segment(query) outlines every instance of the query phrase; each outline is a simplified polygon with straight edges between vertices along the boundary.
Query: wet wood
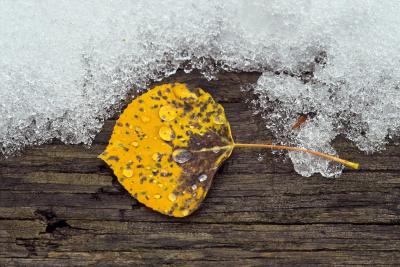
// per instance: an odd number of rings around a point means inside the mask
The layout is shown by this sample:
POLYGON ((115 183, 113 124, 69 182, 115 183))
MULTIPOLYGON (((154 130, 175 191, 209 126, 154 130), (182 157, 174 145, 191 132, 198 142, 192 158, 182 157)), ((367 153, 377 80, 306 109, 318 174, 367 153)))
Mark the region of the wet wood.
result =
MULTIPOLYGON (((360 162, 363 168, 359 171, 346 170, 338 179, 329 179, 316 175, 307 179, 295 173, 289 160, 265 151, 263 160, 257 160, 260 151, 237 150, 218 172, 213 185, 202 207, 190 217, 182 219, 170 218, 156 213, 137 202, 120 186, 111 172, 97 156, 105 147, 115 120, 109 119, 91 147, 64 145, 58 142, 27 150, 20 156, 0 161, 0 266, 75 266, 92 264, 101 266, 152 265, 224 266, 313 265, 397 265, 400 261, 400 148, 390 143, 386 151, 372 155, 366 155, 359 152, 354 145, 340 138, 335 141, 335 146, 343 158, 360 162)), ((247 104, 242 102, 244 92, 240 92, 240 86, 257 80, 259 73, 223 73, 214 81, 206 81, 198 74, 179 73, 167 81, 177 80, 207 89, 225 108, 236 140, 243 142, 268 142, 272 138, 264 128, 262 120, 253 114, 247 104)))

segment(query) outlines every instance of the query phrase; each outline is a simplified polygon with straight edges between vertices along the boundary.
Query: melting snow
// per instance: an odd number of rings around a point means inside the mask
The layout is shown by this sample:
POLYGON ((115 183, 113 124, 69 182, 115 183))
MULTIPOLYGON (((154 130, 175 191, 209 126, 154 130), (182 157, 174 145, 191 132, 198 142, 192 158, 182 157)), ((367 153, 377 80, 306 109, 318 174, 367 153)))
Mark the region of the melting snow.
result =
MULTIPOLYGON (((0 2, 0 148, 2 154, 11 154, 27 145, 38 144, 57 138, 66 143, 90 143, 107 117, 117 110, 120 102, 130 90, 142 90, 151 80, 159 80, 176 72, 179 67, 188 72, 199 68, 209 80, 219 70, 259 71, 264 73, 253 87, 256 96, 255 105, 265 118, 266 126, 275 134, 277 142, 299 145, 335 154, 330 144, 334 138, 340 134, 355 142, 361 150, 371 152, 382 149, 390 137, 397 135, 400 129, 400 30, 400 3, 396 1, 298 1, 151 1, 147 0, 127 1, 71 0, 65 1, 5 0, 0 2), (311 114, 309 119, 297 132, 289 129, 299 114, 311 114)), ((292 152, 290 156, 298 173, 308 176, 318 171, 325 176, 335 176, 341 173, 341 167, 311 156, 292 152)))

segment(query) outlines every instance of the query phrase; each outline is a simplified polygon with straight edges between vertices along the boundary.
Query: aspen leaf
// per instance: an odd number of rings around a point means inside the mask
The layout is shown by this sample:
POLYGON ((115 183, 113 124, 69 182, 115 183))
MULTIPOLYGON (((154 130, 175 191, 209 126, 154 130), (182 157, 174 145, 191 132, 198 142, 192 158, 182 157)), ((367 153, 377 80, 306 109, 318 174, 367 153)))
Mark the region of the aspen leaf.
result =
POLYGON ((155 210, 164 214, 180 217, 186 216, 196 210, 199 205, 205 197, 211 185, 213 177, 221 163, 231 155, 233 141, 229 125, 225 115, 223 107, 214 101, 211 95, 198 88, 190 90, 184 84, 176 83, 158 86, 136 98, 123 112, 117 122, 107 148, 100 156, 113 170, 119 181, 138 201, 155 210))
POLYGON ((299 147, 290 147, 268 144, 243 144, 235 143, 223 107, 214 101, 211 95, 199 88, 189 89, 185 84, 175 83, 157 86, 134 99, 123 112, 117 121, 107 148, 99 157, 107 163, 113 170, 118 180, 129 193, 146 206, 161 213, 176 217, 185 217, 197 209, 205 197, 212 183, 213 178, 218 168, 231 154, 234 148, 261 148, 301 151, 341 163, 349 167, 357 169, 359 164, 337 158, 333 156, 299 147))

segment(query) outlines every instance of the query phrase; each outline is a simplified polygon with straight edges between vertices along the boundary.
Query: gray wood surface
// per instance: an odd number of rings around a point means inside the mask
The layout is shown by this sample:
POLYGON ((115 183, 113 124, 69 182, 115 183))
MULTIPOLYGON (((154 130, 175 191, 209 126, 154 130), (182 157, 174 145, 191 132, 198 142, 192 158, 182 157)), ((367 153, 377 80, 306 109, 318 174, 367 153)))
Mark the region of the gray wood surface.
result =
MULTIPOLYGON (((77 266, 81 265, 114 266, 155 265, 220 266, 329 265, 399 265, 400 258, 400 148, 390 143, 384 152, 371 155, 362 154, 350 143, 339 137, 335 142, 335 147, 343 158, 360 162, 363 168, 359 171, 345 170, 341 178, 329 179, 316 175, 307 179, 295 173, 290 161, 266 151, 263 161, 256 160, 260 151, 237 150, 218 172, 213 185, 201 208, 191 216, 181 219, 172 218, 157 214, 136 201, 118 183, 110 170, 97 156, 105 147, 110 136, 115 120, 109 119, 90 148, 78 145, 64 145, 57 142, 25 150, 21 156, 0 160, 0 266, 77 266)), ((224 73, 215 81, 205 81, 198 73, 190 74, 179 73, 166 81, 181 81, 202 87, 210 92, 224 106, 236 140, 242 142, 268 142, 272 138, 264 128, 262 120, 254 115, 246 103, 241 102, 243 94, 240 90, 240 85, 257 81, 258 73, 224 73)))

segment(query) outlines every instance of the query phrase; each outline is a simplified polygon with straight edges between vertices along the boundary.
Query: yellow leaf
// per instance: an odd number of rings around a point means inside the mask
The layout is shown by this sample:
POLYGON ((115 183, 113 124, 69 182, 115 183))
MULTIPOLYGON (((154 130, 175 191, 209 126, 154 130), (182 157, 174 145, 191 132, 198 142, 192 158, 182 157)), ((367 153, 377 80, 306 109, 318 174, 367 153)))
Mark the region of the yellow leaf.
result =
POLYGON ((158 86, 138 97, 124 110, 117 122, 108 146, 100 156, 113 170, 119 181, 138 201, 159 212, 177 217, 187 216, 197 209, 209 190, 214 175, 221 163, 231 155, 233 141, 229 125, 222 106, 216 103, 210 95, 199 88, 190 90, 184 84, 176 83, 158 86))
POLYGON ((358 164, 337 158, 320 152, 308 150, 300 147, 290 147, 268 144, 243 144, 235 143, 232 137, 230 127, 225 115, 223 107, 214 101, 211 95, 199 88, 189 89, 185 84, 175 83, 157 86, 138 97, 126 108, 117 121, 112 136, 106 149, 99 157, 105 161, 113 170, 119 181, 127 191, 139 201, 149 207, 161 213, 176 217, 184 217, 196 210, 205 197, 211 185, 213 177, 219 167, 230 155, 234 148, 242 148, 279 149, 305 152, 341 163, 352 168, 358 169, 358 164))

